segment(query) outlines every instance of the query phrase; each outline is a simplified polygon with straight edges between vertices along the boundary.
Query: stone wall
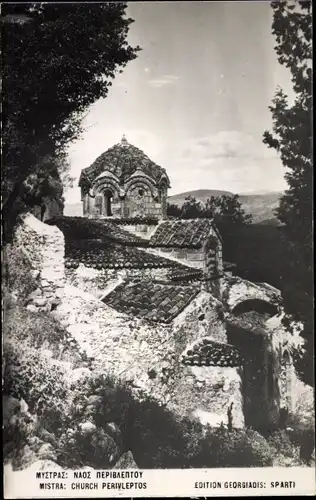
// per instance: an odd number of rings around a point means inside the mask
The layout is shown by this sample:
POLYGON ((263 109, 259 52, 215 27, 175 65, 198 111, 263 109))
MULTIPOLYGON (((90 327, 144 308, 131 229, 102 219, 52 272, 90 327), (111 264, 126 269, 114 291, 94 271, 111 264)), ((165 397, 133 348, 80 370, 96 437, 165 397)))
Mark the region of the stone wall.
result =
POLYGON ((23 222, 16 231, 13 244, 24 251, 27 257, 33 270, 37 274, 38 288, 29 295, 27 308, 34 311, 38 310, 49 311, 58 305, 63 294, 65 278, 64 265, 64 238, 63 234, 57 227, 47 225, 41 222, 34 216, 30 214, 24 217, 23 222))
POLYGON ((133 218, 141 216, 146 217, 162 218, 162 203, 155 199, 151 190, 147 185, 140 182, 137 182, 131 186, 128 190, 124 199, 124 216, 133 218))
MULTIPOLYGON (((183 413, 197 417, 204 423, 216 426, 222 422, 227 424, 227 411, 229 406, 233 401, 233 426, 242 428, 244 424, 243 409, 243 398, 241 390, 241 380, 238 368, 206 367, 193 367, 180 365, 177 382, 172 400, 174 406, 182 409, 183 413)), ((222 304, 208 293, 203 292, 177 317, 174 323, 174 335, 175 343, 174 348, 178 356, 191 344, 195 341, 206 337, 222 343, 227 343, 226 329, 222 317, 222 304)))
POLYGON ((231 311, 240 304, 248 300, 260 300, 275 305, 280 297, 280 291, 271 287, 265 287, 260 284, 256 284, 238 277, 228 277, 221 280, 221 293, 224 301, 231 311))
POLYGON ((193 267, 199 269, 205 269, 205 257, 203 249, 174 248, 158 247, 160 248, 148 249, 148 250, 155 254, 160 255, 164 257, 177 260, 188 266, 193 267))
POLYGON ((292 325, 293 332, 288 331, 282 324, 283 312, 280 315, 272 317, 267 321, 266 326, 270 333, 273 350, 278 356, 277 360, 278 378, 277 382, 280 395, 280 408, 288 408, 290 414, 294 415, 299 420, 303 422, 309 421, 314 419, 315 413, 314 392, 312 387, 306 385, 298 378, 294 368, 291 356, 291 350, 299 347, 303 345, 303 339, 299 336, 300 330, 299 325, 292 325))
POLYGON ((180 364, 180 356, 185 348, 195 339, 209 335, 215 339, 225 341, 225 329, 220 319, 220 304, 212 299, 208 293, 201 293, 177 318, 174 324, 162 325, 144 321, 113 310, 92 296, 67 285, 66 298, 61 306, 54 312, 89 355, 94 357, 96 370, 110 373, 131 383, 135 390, 141 389, 163 403, 176 413, 199 418, 204 422, 219 426, 221 421, 227 422, 226 412, 230 403, 234 401, 234 426, 243 426, 242 406, 240 388, 240 376, 235 368, 190 368, 180 364), (206 316, 201 320, 201 313, 206 316))
POLYGON ((107 189, 112 194, 110 206, 113 217, 123 218, 146 217, 162 219, 165 211, 164 199, 166 195, 159 199, 158 192, 156 188, 151 189, 147 183, 138 181, 132 184, 127 191, 122 187, 122 192, 120 192, 118 187, 114 189, 111 186, 107 187, 104 183, 99 185, 95 184, 95 196, 91 196, 87 193, 83 195, 82 199, 83 203, 83 212, 84 216, 97 217, 105 217, 109 215, 107 212, 107 203, 106 199, 107 193, 107 189))

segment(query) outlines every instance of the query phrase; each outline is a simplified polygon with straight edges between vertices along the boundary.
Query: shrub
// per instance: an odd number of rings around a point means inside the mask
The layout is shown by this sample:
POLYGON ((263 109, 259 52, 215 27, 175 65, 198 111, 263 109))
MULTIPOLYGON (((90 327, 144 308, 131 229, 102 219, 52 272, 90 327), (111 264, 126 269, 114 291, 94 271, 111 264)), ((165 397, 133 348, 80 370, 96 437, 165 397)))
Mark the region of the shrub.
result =
POLYGON ((143 468, 235 467, 259 467, 272 465, 273 451, 266 440, 256 432, 249 429, 245 430, 234 429, 231 433, 225 428, 214 429, 209 427, 205 428, 200 422, 178 417, 151 398, 146 398, 142 402, 134 401, 130 410, 128 424, 125 430, 125 437, 128 447, 132 452, 138 465, 143 468))
POLYGON ((96 374, 73 383, 70 388, 73 394, 73 405, 87 416, 92 419, 96 426, 102 427, 108 422, 114 422, 121 427, 124 427, 125 422, 129 417, 130 410, 134 399, 127 385, 120 381, 108 375, 102 374, 96 374))
POLYGON ((29 311, 24 307, 16 304, 7 311, 5 327, 5 339, 12 344, 18 345, 21 342, 26 342, 31 345, 36 349, 42 350, 47 348, 51 350, 54 357, 58 359, 63 358, 71 359, 75 364, 84 359, 80 352, 77 342, 72 337, 58 321, 48 314, 44 312, 33 312, 29 311))
POLYGON ((28 442, 28 438, 33 435, 36 424, 36 418, 27 411, 21 411, 21 403, 15 398, 3 395, 3 447, 4 461, 6 462, 11 459, 15 459, 20 450, 26 446, 28 442))
POLYGON ((4 260, 3 272, 4 274, 4 282, 7 288, 7 292, 14 293, 17 297, 18 301, 24 304, 26 297, 37 288, 38 284, 32 268, 31 262, 23 250, 23 249, 17 246, 6 244, 3 254, 4 260))
POLYGON ((64 374, 59 365, 44 356, 41 352, 29 347, 25 343, 21 350, 21 342, 17 347, 7 343, 4 347, 5 365, 3 390, 5 394, 12 396, 19 400, 24 399, 29 407, 31 412, 35 413, 45 421, 48 428, 47 430, 54 429, 59 426, 59 421, 63 419, 65 408, 67 392, 67 386, 64 374))
POLYGON ((98 469, 110 468, 113 464, 114 459, 120 457, 120 452, 113 438, 106 434, 102 428, 98 428, 91 433, 85 434, 78 430, 69 429, 60 437, 58 444, 58 449, 57 460, 63 467, 72 468, 76 468, 84 466, 89 466, 98 469))
POLYGON ((304 463, 308 465, 312 462, 315 451, 315 432, 314 421, 312 415, 310 419, 305 419, 303 420, 293 415, 289 415, 287 432, 289 439, 293 445, 298 447, 299 449, 300 460, 304 463))

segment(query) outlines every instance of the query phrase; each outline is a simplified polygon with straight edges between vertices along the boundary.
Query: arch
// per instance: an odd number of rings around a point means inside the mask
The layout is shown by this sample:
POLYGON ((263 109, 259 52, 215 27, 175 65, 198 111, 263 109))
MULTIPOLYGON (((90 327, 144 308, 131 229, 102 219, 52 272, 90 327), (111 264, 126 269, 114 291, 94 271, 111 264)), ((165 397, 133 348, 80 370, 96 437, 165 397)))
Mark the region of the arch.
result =
POLYGON ((247 312, 254 311, 262 314, 266 313, 270 315, 271 317, 277 315, 279 311, 277 306, 266 300, 255 298, 249 298, 244 300, 240 300, 232 309, 233 315, 238 316, 247 312))
POLYGON ((124 186, 126 193, 133 187, 137 187, 135 186, 139 185, 139 187, 146 185, 150 191, 153 198, 157 196, 157 190, 154 185, 150 180, 145 177, 141 176, 136 176, 132 178, 124 185, 124 186))
POLYGON ((165 188, 167 190, 169 186, 170 182, 168 176, 167 177, 166 173, 163 173, 160 178, 158 182, 159 187, 161 188, 165 188))
POLYGON ((120 185, 113 179, 108 177, 104 177, 99 179, 93 184, 93 190, 94 194, 98 194, 103 192, 107 189, 108 189, 112 192, 114 197, 119 197, 120 195, 120 185))

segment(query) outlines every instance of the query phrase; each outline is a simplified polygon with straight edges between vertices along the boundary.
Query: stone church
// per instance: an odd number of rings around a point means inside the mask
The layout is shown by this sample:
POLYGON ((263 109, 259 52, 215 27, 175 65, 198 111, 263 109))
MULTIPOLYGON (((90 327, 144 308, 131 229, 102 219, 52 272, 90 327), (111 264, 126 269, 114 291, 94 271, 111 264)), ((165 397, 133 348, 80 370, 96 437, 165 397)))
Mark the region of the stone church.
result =
POLYGON ((81 199, 83 203, 83 215, 91 217, 118 217, 123 218, 144 217, 161 219, 166 217, 166 207, 167 191, 170 186, 170 182, 165 170, 149 159, 141 150, 127 142, 124 135, 121 142, 108 150, 96 159, 92 165, 81 172, 79 183, 81 190, 81 199))
MULTIPOLYGON (((85 348, 105 370, 144 390, 178 413, 194 416, 211 425, 227 424, 228 411, 233 410, 233 425, 239 427, 247 425, 259 430, 279 426, 284 412, 294 412, 300 385, 293 368, 291 350, 298 338, 285 331, 281 323, 282 309, 279 291, 265 283, 253 283, 233 275, 233 266, 223 261, 221 237, 212 219, 181 220, 167 217, 167 196, 170 183, 167 173, 123 137, 122 141, 97 158, 93 164, 81 171, 80 182, 84 217, 55 217, 46 223, 61 229, 64 238, 66 283, 87 294, 89 305, 83 301, 73 320, 72 334, 80 340, 85 331, 85 348), (90 311, 88 320, 83 311, 90 311)), ((65 304, 64 314, 70 314, 65 304)))

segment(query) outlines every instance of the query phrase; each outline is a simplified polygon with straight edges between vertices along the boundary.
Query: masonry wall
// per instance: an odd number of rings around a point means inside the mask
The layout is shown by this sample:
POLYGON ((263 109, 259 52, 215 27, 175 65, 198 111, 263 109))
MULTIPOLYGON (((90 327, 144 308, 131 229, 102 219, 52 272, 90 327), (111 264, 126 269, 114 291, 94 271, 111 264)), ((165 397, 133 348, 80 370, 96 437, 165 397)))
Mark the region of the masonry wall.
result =
MULTIPOLYGON (((217 426, 222 422, 227 424, 227 411, 229 406, 233 401, 233 426, 242 428, 244 424, 243 409, 243 398, 241 390, 241 380, 239 368, 217 367, 192 367, 180 365, 177 382, 173 391, 172 403, 175 407, 182 408, 183 413, 198 417, 202 422, 217 426)), ((194 341, 207 337, 219 342, 227 343, 226 330, 222 315, 222 304, 209 294, 204 292, 197 297, 184 312, 179 315, 175 322, 174 329, 175 350, 178 356, 194 341)))
POLYGON ((243 417, 241 407, 240 378, 236 368, 192 368, 182 365, 179 358, 185 348, 194 340, 211 335, 214 339, 225 341, 225 329, 220 319, 220 304, 212 299, 207 293, 201 293, 178 317, 174 324, 164 325, 146 321, 117 312, 91 296, 84 295, 76 289, 72 289, 77 298, 72 300, 67 292, 67 300, 57 312, 60 318, 79 342, 95 360, 96 370, 107 372, 130 382, 135 391, 141 389, 165 404, 175 413, 199 418, 202 422, 217 426, 222 422, 227 423, 227 409, 232 400, 235 404, 234 411, 234 426, 243 426, 243 417), (206 316, 201 320, 201 313, 206 316))
POLYGON ((128 190, 124 199, 124 217, 137 217, 141 216, 145 217, 162 218, 162 205, 160 201, 155 200, 153 195, 151 191, 147 185, 140 182, 133 184, 128 190))
POLYGON ((171 258, 176 259, 182 261, 186 265, 199 269, 205 269, 205 257, 203 249, 194 249, 180 248, 176 248, 158 247, 160 248, 155 248, 151 250, 152 252, 167 258, 171 258))
POLYGON ((41 222, 34 216, 30 214, 25 216, 23 222, 16 231, 13 244, 22 250, 27 257, 32 269, 37 275, 38 288, 29 295, 28 300, 28 309, 35 311, 49 311, 58 305, 63 295, 65 282, 64 259, 64 238, 63 234, 57 227, 47 225, 41 222))

